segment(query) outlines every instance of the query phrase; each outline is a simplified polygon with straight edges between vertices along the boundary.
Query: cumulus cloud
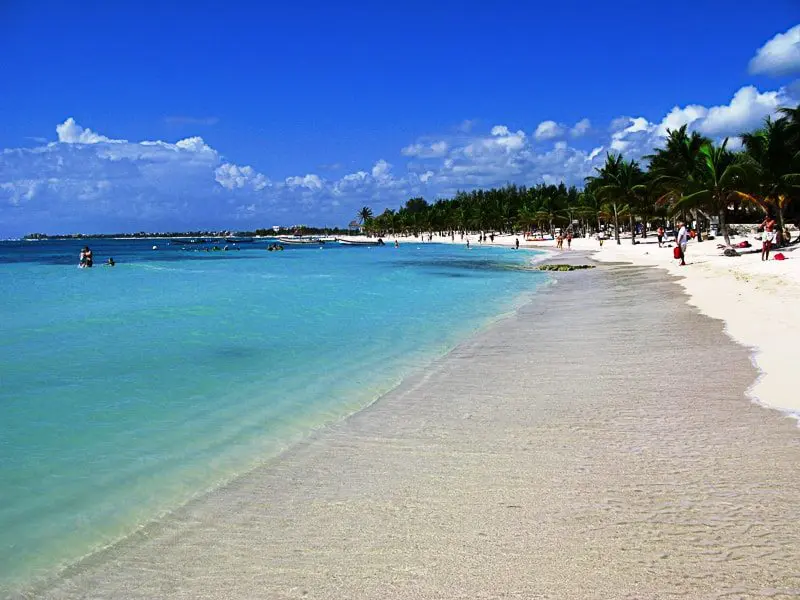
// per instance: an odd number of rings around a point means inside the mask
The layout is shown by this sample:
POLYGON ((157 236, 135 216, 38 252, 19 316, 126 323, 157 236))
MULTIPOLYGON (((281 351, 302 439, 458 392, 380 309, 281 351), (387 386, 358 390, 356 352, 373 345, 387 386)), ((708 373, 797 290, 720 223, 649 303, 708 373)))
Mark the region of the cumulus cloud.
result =
POLYGON ((564 134, 564 127, 551 120, 547 120, 539 123, 534 133, 535 140, 544 141, 554 139, 560 137, 564 134))
POLYGON ((319 190, 323 188, 323 181, 317 174, 308 174, 307 175, 290 177, 286 178, 286 184, 292 188, 296 188, 301 187, 310 190, 319 190))
POLYGON ((757 127, 763 120, 767 116, 775 113, 779 107, 784 106, 791 101, 783 90, 760 93, 754 86, 746 86, 737 91, 730 103, 726 105, 711 107, 699 127, 700 131, 711 136, 737 135, 749 129, 757 127))
POLYGON ((443 156, 447 153, 448 145, 446 141, 438 141, 429 144, 421 143, 417 143, 404 147, 401 151, 402 155, 422 158, 434 158, 443 156))
POLYGON ((124 142, 124 140, 112 140, 104 136, 97 134, 89 129, 82 127, 75 122, 74 118, 70 117, 63 123, 56 126, 58 141, 62 143, 79 144, 94 144, 104 142, 124 142))
POLYGON ((264 175, 257 172, 250 166, 239 166, 229 163, 224 163, 215 169, 215 180, 223 187, 229 190, 248 187, 248 186, 257 191, 261 190, 268 186, 270 182, 264 175))
POLYGON ((749 63, 749 73, 754 74, 763 74, 777 76, 800 73, 800 25, 796 25, 784 33, 777 34, 759 49, 749 63))
POLYGON ((570 134, 574 137, 581 137, 587 134, 591 129, 591 122, 588 118, 584 118, 576 123, 570 130, 570 134))

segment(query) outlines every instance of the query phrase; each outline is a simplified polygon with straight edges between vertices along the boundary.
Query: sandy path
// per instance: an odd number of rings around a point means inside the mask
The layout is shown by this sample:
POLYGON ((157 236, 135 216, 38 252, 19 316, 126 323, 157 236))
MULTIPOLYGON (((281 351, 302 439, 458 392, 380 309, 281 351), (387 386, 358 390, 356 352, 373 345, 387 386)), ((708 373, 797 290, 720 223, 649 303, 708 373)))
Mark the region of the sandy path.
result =
POLYGON ((525 598, 797 598, 800 594, 800 434, 794 421, 748 402, 743 392, 756 376, 745 349, 725 339, 721 323, 700 315, 664 273, 644 267, 603 267, 589 272, 560 274, 558 284, 516 315, 479 334, 368 409, 226 487, 195 502, 125 542, 78 565, 40 596, 55 598, 525 598))

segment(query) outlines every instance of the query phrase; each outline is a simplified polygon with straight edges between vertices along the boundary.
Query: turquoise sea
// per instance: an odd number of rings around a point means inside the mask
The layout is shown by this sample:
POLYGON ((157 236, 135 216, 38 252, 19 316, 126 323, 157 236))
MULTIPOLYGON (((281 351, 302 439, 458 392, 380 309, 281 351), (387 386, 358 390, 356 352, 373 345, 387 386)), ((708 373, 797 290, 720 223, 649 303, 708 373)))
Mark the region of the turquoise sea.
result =
POLYGON ((0 361, 0 591, 16 589, 126 535, 139 526, 258 464, 313 430, 362 408, 479 328, 518 305, 548 279, 530 267, 533 251, 411 243, 395 247, 288 247, 282 252, 267 252, 263 239, 225 252, 205 252, 160 240, 86 240, 76 241, 0 242, 0 295, 2 302, 0 361), (85 242, 94 250, 95 268, 77 269, 78 254, 85 242), (101 265, 110 255, 118 262, 114 268, 101 265))

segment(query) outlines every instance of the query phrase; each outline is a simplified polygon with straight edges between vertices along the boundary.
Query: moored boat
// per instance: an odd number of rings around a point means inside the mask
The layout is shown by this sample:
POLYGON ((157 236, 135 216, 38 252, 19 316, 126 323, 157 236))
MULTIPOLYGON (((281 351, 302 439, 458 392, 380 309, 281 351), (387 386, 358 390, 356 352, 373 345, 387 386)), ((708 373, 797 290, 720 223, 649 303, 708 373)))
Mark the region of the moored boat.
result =
POLYGON ((351 239, 338 239, 339 243, 344 245, 361 246, 381 246, 385 245, 384 241, 380 237, 376 240, 370 239, 357 240, 351 239))
POLYGON ((326 242, 320 238, 314 237, 292 236, 284 236, 278 237, 278 241, 285 244, 304 245, 318 245, 323 244, 326 242))

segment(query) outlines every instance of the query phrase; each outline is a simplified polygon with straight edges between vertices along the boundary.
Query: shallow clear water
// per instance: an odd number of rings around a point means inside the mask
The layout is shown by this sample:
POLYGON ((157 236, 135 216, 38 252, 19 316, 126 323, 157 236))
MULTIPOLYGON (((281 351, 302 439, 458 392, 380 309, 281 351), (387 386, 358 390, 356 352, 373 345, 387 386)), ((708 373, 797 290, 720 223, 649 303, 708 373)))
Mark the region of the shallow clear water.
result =
POLYGON ((75 268, 82 241, 0 242, 0 296, 3 302, 0 359, 0 588, 31 579, 127 534, 141 524, 268 458, 313 429, 352 413, 492 319, 511 309, 546 278, 528 267, 533 253, 507 249, 421 244, 380 247, 289 247, 283 252, 265 252, 266 241, 241 245, 241 251, 197 252, 151 240, 94 240, 95 269, 75 268), (99 266, 110 255, 118 261, 115 268, 99 266))

